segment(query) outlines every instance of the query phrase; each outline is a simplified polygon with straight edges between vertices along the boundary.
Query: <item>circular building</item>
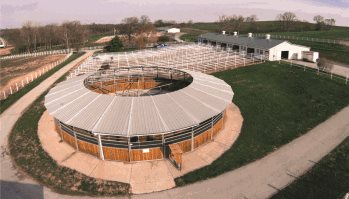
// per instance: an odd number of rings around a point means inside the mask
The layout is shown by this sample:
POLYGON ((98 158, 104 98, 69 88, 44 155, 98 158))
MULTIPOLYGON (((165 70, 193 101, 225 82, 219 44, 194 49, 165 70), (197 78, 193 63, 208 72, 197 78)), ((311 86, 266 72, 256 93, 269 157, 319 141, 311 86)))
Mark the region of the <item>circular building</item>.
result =
POLYGON ((223 81, 213 76, 197 72, 167 68, 153 67, 126 67, 128 68, 103 69, 93 74, 78 76, 60 83, 49 91, 45 98, 45 105, 48 111, 55 119, 56 127, 63 141, 80 151, 85 152, 103 159, 122 161, 136 161, 153 160, 167 158, 173 159, 177 164, 181 164, 181 153, 191 151, 214 138, 222 127, 224 112, 227 106, 231 103, 234 94, 230 86, 223 81))

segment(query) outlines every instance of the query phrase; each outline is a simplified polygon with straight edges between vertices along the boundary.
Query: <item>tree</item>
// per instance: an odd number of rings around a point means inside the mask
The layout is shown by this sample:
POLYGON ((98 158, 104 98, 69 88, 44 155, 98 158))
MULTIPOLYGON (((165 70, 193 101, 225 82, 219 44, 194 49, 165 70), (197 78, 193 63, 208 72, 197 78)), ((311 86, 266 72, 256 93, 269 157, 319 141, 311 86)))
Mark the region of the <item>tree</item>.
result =
POLYGON ((221 26, 223 31, 224 30, 229 32, 227 33, 230 33, 234 31, 238 31, 240 29, 241 25, 245 20, 245 18, 241 15, 235 15, 231 16, 221 15, 223 16, 219 16, 219 23, 221 26))
POLYGON ((68 49, 72 47, 74 47, 77 49, 84 45, 85 41, 86 41, 87 33, 85 29, 81 24, 80 21, 65 21, 61 26, 61 36, 63 39, 65 43, 66 48, 68 49))
POLYGON ((335 24, 336 20, 335 22, 335 19, 331 18, 330 19, 326 19, 325 18, 324 23, 327 28, 327 29, 331 29, 335 24))
POLYGON ((282 25, 282 29, 288 31, 289 31, 292 26, 297 20, 296 14, 292 12, 287 12, 277 15, 277 20, 279 20, 280 21, 282 25))
POLYGON ((106 48, 107 51, 110 52, 118 52, 122 50, 123 46, 123 44, 119 37, 116 35, 110 42, 110 43, 106 48))
POLYGON ((313 21, 317 22, 316 23, 316 30, 320 30, 323 29, 324 25, 324 17, 320 15, 317 15, 313 17, 313 21))
POLYGON ((251 15, 245 18, 245 22, 252 23, 257 21, 258 20, 256 15, 251 15))
POLYGON ((139 19, 136 17, 127 17, 129 18, 124 18, 122 21, 122 25, 120 31, 121 34, 123 34, 127 35, 129 43, 130 41, 131 43, 132 35, 134 34, 138 31, 139 27, 139 19))
POLYGON ((333 69, 333 63, 328 60, 322 58, 317 61, 317 67, 320 69, 318 70, 329 72, 333 69))

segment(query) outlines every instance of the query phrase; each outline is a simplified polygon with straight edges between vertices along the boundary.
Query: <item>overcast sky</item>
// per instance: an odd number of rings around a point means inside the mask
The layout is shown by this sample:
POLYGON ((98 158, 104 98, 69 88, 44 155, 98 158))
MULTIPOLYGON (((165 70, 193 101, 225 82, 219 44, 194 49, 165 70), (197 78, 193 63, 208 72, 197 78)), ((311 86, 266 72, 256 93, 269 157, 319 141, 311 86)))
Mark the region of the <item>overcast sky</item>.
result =
POLYGON ((217 21, 219 15, 226 14, 226 15, 239 14, 246 15, 256 14, 259 20, 274 20, 277 14, 287 11, 291 11, 296 13, 299 19, 305 20, 312 22, 313 16, 319 14, 325 17, 335 18, 337 25, 349 26, 349 0, 199 0, 201 1, 190 0, 99 0, 0 0, 0 27, 5 28, 20 27, 25 21, 29 20, 37 22, 43 25, 50 23, 59 23, 65 20, 79 20, 83 23, 119 23, 124 17, 135 16, 148 15, 153 21, 157 19, 174 20, 181 22, 190 20, 204 22, 208 22, 217 21))

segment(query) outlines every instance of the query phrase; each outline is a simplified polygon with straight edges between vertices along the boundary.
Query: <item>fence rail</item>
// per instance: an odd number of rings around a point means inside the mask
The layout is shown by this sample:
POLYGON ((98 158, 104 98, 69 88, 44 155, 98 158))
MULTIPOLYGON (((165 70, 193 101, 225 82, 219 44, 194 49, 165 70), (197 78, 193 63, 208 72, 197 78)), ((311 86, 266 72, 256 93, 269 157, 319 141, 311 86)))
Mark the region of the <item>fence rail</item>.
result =
POLYGON ((283 60, 280 60, 279 64, 281 62, 288 64, 292 67, 297 67, 301 69, 306 72, 306 71, 311 72, 313 72, 319 75, 321 74, 326 76, 330 78, 332 80, 337 79, 343 81, 344 83, 348 85, 349 83, 349 75, 343 76, 335 74, 330 71, 329 72, 324 70, 320 70, 319 68, 315 68, 304 65, 303 65, 296 63, 283 60))
MULTIPOLYGON (((331 39, 325 39, 309 37, 302 37, 298 36, 284 35, 271 34, 270 37, 274 39, 294 40, 307 41, 323 43, 334 44, 339 44, 339 41, 331 39)), ((266 34, 258 33, 256 33, 255 36, 258 37, 265 37, 266 34)))
MULTIPOLYGON (((73 52, 73 51, 72 47, 71 49, 64 49, 58 50, 44 51, 40 52, 26 53, 12 55, 0 57, 0 60, 13 59, 17 58, 32 57, 42 56, 46 55, 63 54, 67 54, 73 52)), ((86 47, 79 49, 82 50, 91 50, 102 49, 105 47, 103 46, 95 46, 91 47, 86 47)))
POLYGON ((25 87, 27 85, 43 75, 63 62, 69 58, 72 54, 73 53, 69 53, 62 59, 53 63, 47 65, 41 69, 37 71, 29 73, 26 77, 23 77, 21 81, 16 82, 0 91, 0 100, 4 100, 8 98, 11 95, 17 92, 21 89, 25 87))

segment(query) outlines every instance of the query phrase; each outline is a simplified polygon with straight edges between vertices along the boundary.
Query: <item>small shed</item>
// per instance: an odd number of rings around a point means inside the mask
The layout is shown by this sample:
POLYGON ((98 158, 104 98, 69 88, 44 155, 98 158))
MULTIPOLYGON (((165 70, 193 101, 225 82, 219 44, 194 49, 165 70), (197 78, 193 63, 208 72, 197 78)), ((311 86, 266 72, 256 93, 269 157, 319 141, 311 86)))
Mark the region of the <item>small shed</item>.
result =
POLYGON ((166 31, 169 33, 180 33, 180 29, 178 28, 171 28, 166 31))

